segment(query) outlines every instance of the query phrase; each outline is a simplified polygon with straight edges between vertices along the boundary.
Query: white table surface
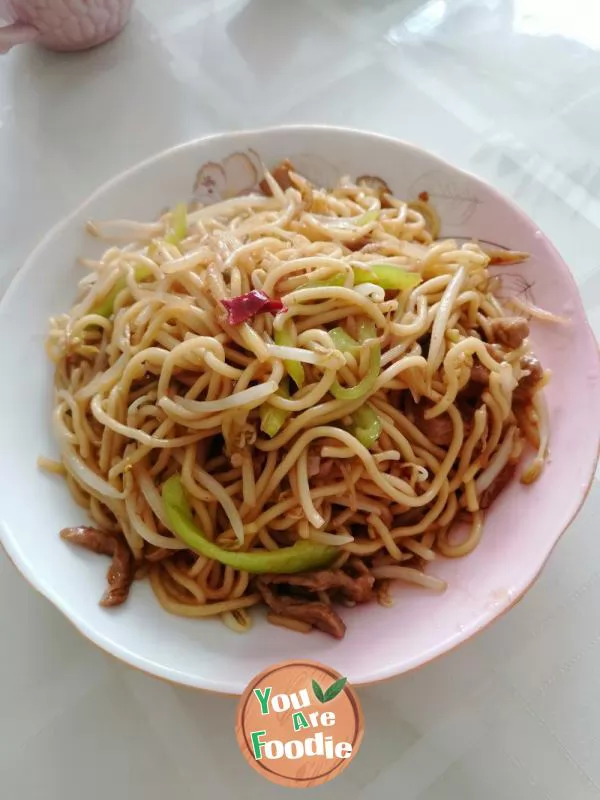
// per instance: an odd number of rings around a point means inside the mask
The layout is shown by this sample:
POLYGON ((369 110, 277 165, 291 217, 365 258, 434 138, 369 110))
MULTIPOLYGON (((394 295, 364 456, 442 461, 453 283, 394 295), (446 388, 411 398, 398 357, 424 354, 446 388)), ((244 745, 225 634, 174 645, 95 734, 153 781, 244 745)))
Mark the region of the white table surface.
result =
MULTIPOLYGON (((594 0, 159 0, 139 0, 130 25, 117 40, 87 54, 59 56, 26 46, 0 58, 0 296, 40 235, 112 174, 168 146, 218 130, 293 122, 319 122, 361 127, 411 140, 472 171, 513 197, 552 238, 576 275, 596 335, 600 325, 600 2, 594 0)), ((367 719, 362 750, 344 774, 328 785, 311 791, 320 797, 427 800, 591 800, 600 796, 600 488, 596 480, 584 509, 556 550, 538 584, 516 608, 472 642, 417 673, 359 691, 367 719)), ((279 798, 291 791, 271 786, 247 767, 236 746, 233 727, 236 700, 172 687, 119 664, 85 640, 0 557, 0 796, 5 800, 197 800, 201 797, 279 798)))

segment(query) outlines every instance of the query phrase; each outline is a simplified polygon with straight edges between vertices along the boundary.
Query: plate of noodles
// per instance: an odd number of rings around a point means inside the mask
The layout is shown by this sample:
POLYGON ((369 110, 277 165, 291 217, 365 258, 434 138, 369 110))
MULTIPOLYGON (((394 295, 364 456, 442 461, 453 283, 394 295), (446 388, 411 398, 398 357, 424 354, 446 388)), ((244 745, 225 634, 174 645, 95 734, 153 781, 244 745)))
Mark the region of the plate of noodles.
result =
POLYGON ((49 233, 33 252, 0 305, 3 443, 0 531, 6 552, 30 583, 58 607, 86 637, 124 661, 155 675, 199 688, 239 694, 251 676, 275 662, 302 656, 328 663, 359 685, 411 670, 460 644, 512 606, 531 585, 585 498, 597 462, 600 422, 598 351, 573 279, 554 247, 518 207, 483 182, 406 143, 368 133, 324 127, 296 126, 208 137, 162 153, 111 180, 49 233))

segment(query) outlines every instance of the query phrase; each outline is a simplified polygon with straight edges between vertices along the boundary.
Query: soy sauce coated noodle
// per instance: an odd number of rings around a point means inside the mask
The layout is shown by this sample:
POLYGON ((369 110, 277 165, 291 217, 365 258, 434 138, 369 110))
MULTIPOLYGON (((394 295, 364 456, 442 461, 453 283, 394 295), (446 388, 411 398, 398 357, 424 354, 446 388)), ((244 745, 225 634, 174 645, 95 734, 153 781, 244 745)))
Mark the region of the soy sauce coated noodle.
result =
POLYGON ((301 631, 313 625, 341 637, 345 628, 331 602, 350 604, 376 598, 389 605, 388 582, 401 579, 441 592, 446 584, 424 568, 438 556, 466 556, 482 536, 483 509, 529 443, 537 455, 522 477, 526 483, 538 477, 548 446, 548 425, 542 391, 546 377, 530 350, 526 321, 512 318, 494 293, 486 255, 477 244, 433 240, 438 223, 434 210, 422 199, 413 206, 391 196, 382 180, 344 180, 331 192, 314 186, 286 166, 265 177, 267 191, 191 210, 179 207, 153 223, 94 223, 93 233, 120 241, 89 266, 72 311, 52 319, 47 348, 56 366, 54 428, 70 490, 106 536, 123 535, 142 575, 147 573, 160 604, 171 613, 192 617, 221 616, 230 627, 242 631, 252 624, 247 608, 264 600, 272 607, 274 622, 301 631), (304 541, 327 555, 327 565, 292 576, 255 575, 219 560, 224 550, 266 556, 260 572, 270 571, 268 554, 304 541), (177 532, 163 494, 169 485, 180 487, 191 526, 220 550, 190 549, 177 532), (281 313, 260 313, 237 325, 228 324, 227 301, 254 291, 284 303, 281 313), (471 525, 465 540, 454 542, 449 531, 459 518, 471 525))

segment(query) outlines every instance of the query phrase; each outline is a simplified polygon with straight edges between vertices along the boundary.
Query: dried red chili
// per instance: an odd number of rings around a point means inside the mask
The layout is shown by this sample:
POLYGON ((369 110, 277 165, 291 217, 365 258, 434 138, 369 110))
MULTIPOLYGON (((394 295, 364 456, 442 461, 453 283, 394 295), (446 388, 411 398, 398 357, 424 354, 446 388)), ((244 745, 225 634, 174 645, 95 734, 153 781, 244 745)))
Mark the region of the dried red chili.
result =
POLYGON ((287 310, 281 300, 269 298, 265 293, 259 290, 253 290, 245 294, 231 298, 220 300, 228 312, 228 323, 235 326, 248 321, 258 314, 263 313, 269 313, 276 314, 277 312, 287 310))

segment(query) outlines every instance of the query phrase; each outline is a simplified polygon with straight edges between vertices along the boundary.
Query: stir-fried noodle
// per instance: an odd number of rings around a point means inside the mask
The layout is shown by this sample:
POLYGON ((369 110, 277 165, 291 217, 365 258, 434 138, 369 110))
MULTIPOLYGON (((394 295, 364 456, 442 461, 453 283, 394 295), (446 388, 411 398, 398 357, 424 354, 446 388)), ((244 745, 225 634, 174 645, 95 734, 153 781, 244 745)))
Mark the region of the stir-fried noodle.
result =
POLYGON ((304 632, 315 626, 340 637, 345 627, 333 606, 375 599, 389 605, 389 581, 401 580, 441 592, 446 584, 435 576, 435 558, 467 555, 481 541, 484 510, 512 477, 527 443, 534 449, 519 473, 527 483, 538 477, 548 449, 548 423, 542 388, 547 378, 530 349, 527 320, 502 305, 488 267, 494 256, 473 243, 438 240, 439 220, 425 195, 412 204, 396 199, 380 179, 343 180, 334 190, 320 189, 284 166, 265 176, 264 191, 198 208, 178 207, 153 223, 93 223, 90 231, 115 243, 98 261, 84 261, 89 270, 71 311, 52 320, 47 349, 56 366, 54 425, 62 462, 44 465, 64 474, 75 499, 88 511, 96 527, 64 530, 63 537, 113 557, 105 605, 123 602, 133 577, 148 575, 157 598, 167 611, 190 617, 220 616, 238 631, 250 626, 249 607, 266 601, 272 622, 304 632), (453 524, 466 522, 466 532, 457 540, 453 524))

